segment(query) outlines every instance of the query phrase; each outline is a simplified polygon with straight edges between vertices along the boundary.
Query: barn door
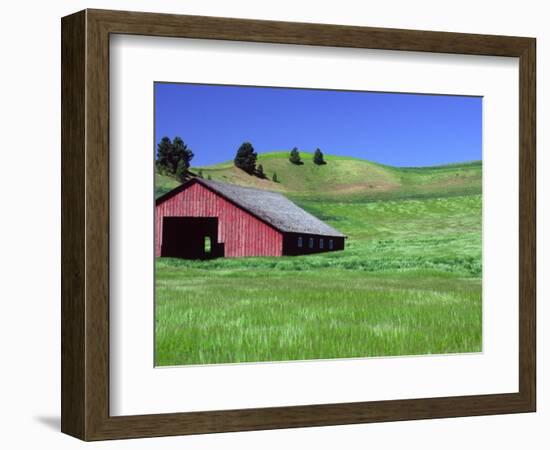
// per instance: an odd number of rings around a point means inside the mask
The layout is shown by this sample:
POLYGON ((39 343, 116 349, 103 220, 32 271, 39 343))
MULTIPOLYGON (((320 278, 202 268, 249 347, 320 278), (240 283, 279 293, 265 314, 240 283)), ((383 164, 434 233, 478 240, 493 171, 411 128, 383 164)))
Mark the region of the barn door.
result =
POLYGON ((161 256, 189 259, 206 259, 218 256, 224 256, 219 251, 220 246, 217 242, 218 228, 218 218, 210 217, 163 217, 162 237, 161 256))

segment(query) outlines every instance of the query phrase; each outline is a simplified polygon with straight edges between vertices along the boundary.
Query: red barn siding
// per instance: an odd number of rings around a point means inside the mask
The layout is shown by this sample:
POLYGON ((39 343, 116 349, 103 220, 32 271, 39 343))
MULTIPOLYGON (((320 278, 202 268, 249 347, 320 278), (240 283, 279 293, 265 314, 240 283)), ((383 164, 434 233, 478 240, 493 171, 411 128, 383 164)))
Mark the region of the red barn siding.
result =
POLYGON ((281 233, 242 209, 198 183, 194 183, 187 188, 160 204, 156 206, 155 229, 156 240, 155 245, 155 255, 160 257, 162 240, 162 217, 169 216, 212 217, 218 217, 218 242, 225 243, 225 257, 261 256, 282 256, 283 238, 281 233))

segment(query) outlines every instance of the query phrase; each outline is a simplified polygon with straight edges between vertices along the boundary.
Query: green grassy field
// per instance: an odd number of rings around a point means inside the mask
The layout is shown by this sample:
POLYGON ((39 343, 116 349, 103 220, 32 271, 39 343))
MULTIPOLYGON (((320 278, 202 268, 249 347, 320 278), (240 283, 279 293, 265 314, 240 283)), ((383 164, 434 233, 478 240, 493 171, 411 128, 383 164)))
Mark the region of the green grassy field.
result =
MULTIPOLYGON (((302 166, 292 166, 286 159, 286 154, 272 153, 259 156, 267 174, 276 169, 280 184, 251 177, 226 164, 201 169, 206 177, 235 183, 280 190, 302 207, 346 234, 348 238, 345 251, 306 256, 267 258, 224 258, 208 261, 194 261, 160 258, 156 262, 156 365, 200 364, 470 352, 481 352, 482 336, 481 279, 481 162, 429 168, 393 168, 351 158, 327 157, 328 165, 319 167, 307 162, 302 166), (331 185, 330 193, 320 187, 331 185)), ((157 176, 157 187, 162 191, 170 183, 177 185, 176 181, 165 176, 157 176)))

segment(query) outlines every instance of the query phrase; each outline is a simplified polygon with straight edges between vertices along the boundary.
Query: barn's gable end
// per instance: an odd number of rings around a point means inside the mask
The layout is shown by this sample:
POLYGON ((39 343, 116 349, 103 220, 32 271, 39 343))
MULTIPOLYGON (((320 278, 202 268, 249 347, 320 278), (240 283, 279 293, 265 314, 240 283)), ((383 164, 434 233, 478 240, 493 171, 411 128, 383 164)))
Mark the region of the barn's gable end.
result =
POLYGON ((155 255, 160 257, 162 241, 162 217, 167 216, 208 217, 217 217, 219 222, 218 235, 218 241, 225 244, 225 256, 230 257, 259 256, 278 256, 282 255, 283 240, 281 232, 199 183, 191 183, 184 188, 160 202, 157 202, 156 209, 155 230, 156 236, 155 255))

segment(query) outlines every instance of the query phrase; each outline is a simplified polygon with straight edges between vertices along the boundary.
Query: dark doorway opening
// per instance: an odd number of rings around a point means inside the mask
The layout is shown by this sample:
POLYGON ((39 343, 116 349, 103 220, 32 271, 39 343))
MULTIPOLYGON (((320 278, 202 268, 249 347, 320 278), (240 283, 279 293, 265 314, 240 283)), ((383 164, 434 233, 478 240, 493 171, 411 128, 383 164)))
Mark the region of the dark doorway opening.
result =
POLYGON ((163 217, 163 224, 161 252, 161 256, 166 257, 172 257, 188 259, 206 259, 224 256, 224 244, 217 241, 218 233, 218 219, 214 217, 163 217))

